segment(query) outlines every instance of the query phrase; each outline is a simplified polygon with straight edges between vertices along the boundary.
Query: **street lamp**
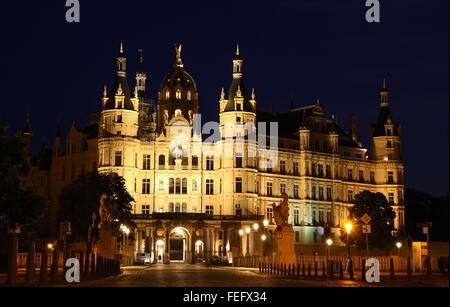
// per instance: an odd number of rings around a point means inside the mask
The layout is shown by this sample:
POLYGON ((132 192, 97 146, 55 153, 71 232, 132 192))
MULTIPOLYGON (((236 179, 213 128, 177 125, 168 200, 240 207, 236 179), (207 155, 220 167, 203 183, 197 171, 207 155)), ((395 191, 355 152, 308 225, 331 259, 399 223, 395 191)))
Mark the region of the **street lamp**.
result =
POLYGON ((401 242, 397 242, 396 245, 398 249, 398 257, 400 257, 400 248, 402 247, 402 243, 401 242))
POLYGON ((331 246, 333 242, 332 239, 328 238, 326 242, 327 244, 327 255, 326 260, 328 265, 328 260, 330 253, 331 246))
POLYGON ((267 237, 266 236, 264 233, 261 237, 262 241, 265 241, 267 237))
POLYGON ((349 238, 352 227, 352 224, 349 222, 348 221, 345 225, 345 227, 347 231, 347 242, 348 254, 348 258, 350 258, 350 249, 349 238))
POLYGON ((253 226, 253 228, 256 232, 259 228, 259 224, 255 223, 253 226))
POLYGON ((246 227, 245 230, 245 231, 247 235, 247 245, 246 256, 250 256, 249 249, 249 236, 251 229, 250 227, 246 227))
POLYGON ((244 233, 244 232, 241 228, 239 231, 240 241, 239 252, 239 256, 242 256, 242 237, 244 233))
POLYGON ((270 224, 269 223, 268 219, 264 219, 263 223, 264 227, 266 227, 270 224))

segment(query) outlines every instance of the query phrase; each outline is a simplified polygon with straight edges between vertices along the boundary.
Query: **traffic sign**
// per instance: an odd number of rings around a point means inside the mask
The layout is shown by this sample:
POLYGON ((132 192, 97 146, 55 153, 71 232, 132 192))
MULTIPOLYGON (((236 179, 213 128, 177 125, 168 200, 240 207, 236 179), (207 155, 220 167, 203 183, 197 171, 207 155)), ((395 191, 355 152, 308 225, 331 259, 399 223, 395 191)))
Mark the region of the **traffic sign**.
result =
POLYGON ((367 224, 366 225, 362 225, 362 233, 370 234, 371 232, 371 225, 367 224))
POLYGON ((366 213, 359 219, 366 224, 367 224, 371 221, 371 217, 366 213))

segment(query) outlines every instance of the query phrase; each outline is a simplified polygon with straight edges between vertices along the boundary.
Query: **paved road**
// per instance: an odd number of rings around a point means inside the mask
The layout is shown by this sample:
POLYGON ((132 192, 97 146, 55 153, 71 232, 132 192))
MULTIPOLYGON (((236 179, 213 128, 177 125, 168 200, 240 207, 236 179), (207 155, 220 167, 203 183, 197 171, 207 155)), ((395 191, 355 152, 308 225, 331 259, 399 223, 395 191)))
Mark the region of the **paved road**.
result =
POLYGON ((448 275, 444 276, 434 276, 431 281, 427 281, 425 277, 416 276, 414 282, 407 282, 406 277, 399 276, 397 282, 391 282, 388 276, 382 276, 382 283, 370 283, 354 280, 328 280, 321 278, 307 280, 302 278, 269 276, 259 273, 258 269, 246 268, 222 267, 213 266, 209 267, 201 265, 177 264, 169 264, 171 265, 158 264, 150 266, 143 266, 125 267, 122 274, 117 276, 112 276, 101 280, 82 282, 77 286, 94 287, 106 287, 111 286, 126 287, 130 286, 147 287, 257 287, 325 287, 329 286, 350 287, 373 286, 414 286, 418 287, 429 286, 449 286, 448 275))

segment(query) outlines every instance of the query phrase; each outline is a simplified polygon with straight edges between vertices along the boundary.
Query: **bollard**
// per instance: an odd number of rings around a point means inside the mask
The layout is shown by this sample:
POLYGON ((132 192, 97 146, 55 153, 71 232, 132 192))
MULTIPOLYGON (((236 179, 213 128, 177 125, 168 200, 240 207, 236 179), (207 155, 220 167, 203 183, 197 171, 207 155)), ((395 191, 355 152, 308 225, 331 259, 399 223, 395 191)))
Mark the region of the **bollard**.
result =
POLYGON ((366 272, 365 259, 362 259, 361 274, 361 279, 362 281, 366 281, 365 274, 366 276, 366 272))
POLYGON ((302 264, 302 276, 305 277, 305 265, 303 261, 302 264))
POLYGON ((311 277, 311 264, 312 263, 308 262, 308 277, 311 277))
POLYGON ((91 266, 90 277, 91 279, 95 279, 96 277, 96 257, 95 253, 92 253, 91 256, 91 266))
POLYGON ((411 264, 411 259, 409 256, 407 259, 407 276, 408 280, 411 280, 412 275, 411 264))
POLYGON ((300 274, 300 265, 297 261, 297 275, 299 278, 300 274))
POLYGON ((84 260, 84 252, 82 251, 80 251, 79 267, 80 269, 80 278, 81 278, 85 277, 83 276, 84 274, 83 275, 84 262, 85 258, 84 260))
POLYGON ((84 271, 84 275, 86 279, 89 278, 89 274, 90 258, 90 253, 86 253, 85 256, 85 267, 83 269, 84 271))
POLYGON ((343 274, 343 268, 342 261, 339 261, 339 277, 340 279, 344 279, 343 274))
POLYGON ((315 277, 319 276, 318 275, 318 265, 316 260, 314 263, 314 265, 315 277))
POLYGON ((56 281, 58 272, 58 267, 59 253, 56 247, 53 253, 53 259, 51 269, 51 279, 52 281, 56 281))
POLYGON ((353 270, 353 263, 351 259, 350 258, 348 265, 349 272, 350 278, 350 280, 353 280, 353 276, 354 278, 353 273, 354 273, 353 270))
POLYGON ((48 250, 47 246, 46 241, 44 241, 43 248, 41 256, 40 278, 40 281, 41 283, 46 282, 47 278, 48 264, 48 250))
POLYGON ((396 280, 395 279, 395 274, 394 263, 393 258, 390 258, 390 276, 392 281, 396 280))

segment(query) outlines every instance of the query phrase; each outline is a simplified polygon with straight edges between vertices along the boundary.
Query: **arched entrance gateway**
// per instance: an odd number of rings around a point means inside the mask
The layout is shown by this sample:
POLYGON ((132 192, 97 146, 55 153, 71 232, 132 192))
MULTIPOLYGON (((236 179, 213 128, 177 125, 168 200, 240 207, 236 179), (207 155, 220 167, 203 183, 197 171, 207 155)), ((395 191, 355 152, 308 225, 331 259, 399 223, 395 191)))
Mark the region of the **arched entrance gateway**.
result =
POLYGON ((169 260, 177 262, 187 262, 189 255, 188 253, 189 249, 189 240, 190 238, 188 230, 183 227, 176 227, 171 230, 169 234, 169 260))

